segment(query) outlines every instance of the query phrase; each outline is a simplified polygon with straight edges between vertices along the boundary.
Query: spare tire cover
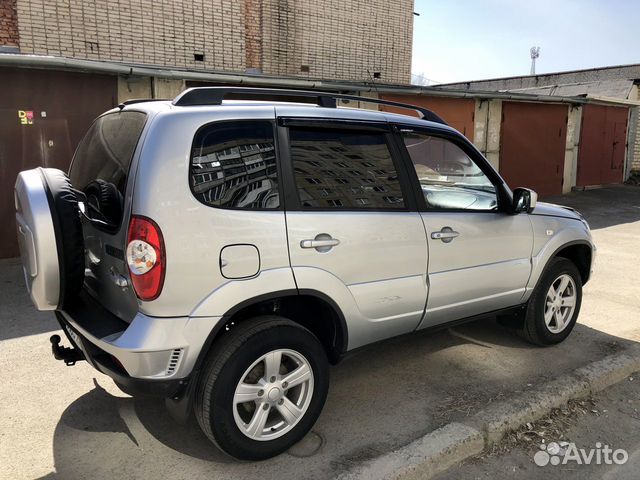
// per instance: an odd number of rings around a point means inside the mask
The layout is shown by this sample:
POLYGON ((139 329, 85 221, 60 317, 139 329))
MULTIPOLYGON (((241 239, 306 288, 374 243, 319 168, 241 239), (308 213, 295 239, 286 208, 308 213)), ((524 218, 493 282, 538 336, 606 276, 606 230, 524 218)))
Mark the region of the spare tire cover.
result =
POLYGON ((38 168, 19 173, 15 186, 16 216, 19 243, 26 283, 33 302, 39 310, 47 310, 60 309, 69 304, 80 291, 84 280, 84 243, 77 199, 67 175, 60 170, 48 168, 38 168))

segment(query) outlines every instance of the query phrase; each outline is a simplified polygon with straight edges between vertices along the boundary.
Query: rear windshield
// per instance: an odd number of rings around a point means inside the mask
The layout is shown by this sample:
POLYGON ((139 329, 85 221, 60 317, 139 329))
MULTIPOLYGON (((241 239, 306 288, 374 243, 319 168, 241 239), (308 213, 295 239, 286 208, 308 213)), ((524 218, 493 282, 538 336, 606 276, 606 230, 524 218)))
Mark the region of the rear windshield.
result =
POLYGON ((71 183, 75 189, 82 191, 87 195, 87 202, 90 207, 88 214, 116 228, 122 220, 123 202, 131 160, 145 123, 146 116, 143 112, 125 111, 104 115, 94 122, 76 150, 70 172, 71 183))

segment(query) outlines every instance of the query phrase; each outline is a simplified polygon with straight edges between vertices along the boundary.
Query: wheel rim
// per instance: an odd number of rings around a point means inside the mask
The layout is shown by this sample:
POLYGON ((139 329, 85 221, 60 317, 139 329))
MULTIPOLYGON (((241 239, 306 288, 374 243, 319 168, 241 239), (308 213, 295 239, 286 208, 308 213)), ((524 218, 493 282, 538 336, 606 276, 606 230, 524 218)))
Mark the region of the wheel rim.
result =
POLYGON ((309 406, 313 392, 314 379, 311 365, 303 355, 296 351, 285 349, 277 349, 264 354, 245 371, 236 387, 233 398, 233 413, 236 424, 242 433, 253 440, 266 441, 281 437, 297 425, 304 415, 309 406))
POLYGON ((572 277, 567 274, 562 274, 553 281, 548 291, 546 296, 544 316, 546 326, 551 333, 559 333, 566 329, 569 324, 574 313, 577 299, 577 294, 576 285, 572 277))

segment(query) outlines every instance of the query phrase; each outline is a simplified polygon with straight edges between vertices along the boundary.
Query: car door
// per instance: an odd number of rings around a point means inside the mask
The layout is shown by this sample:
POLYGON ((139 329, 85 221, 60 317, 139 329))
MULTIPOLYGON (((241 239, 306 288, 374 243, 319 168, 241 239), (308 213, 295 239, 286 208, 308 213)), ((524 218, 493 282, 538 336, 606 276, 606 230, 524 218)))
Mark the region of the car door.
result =
POLYGON ((427 306, 421 328, 500 309, 520 304, 530 274, 533 237, 531 222, 526 214, 514 215, 505 212, 509 197, 501 179, 474 147, 458 135, 440 129, 428 130, 399 127, 399 133, 420 192, 419 207, 425 228, 429 251, 428 279, 429 291, 427 306))
POLYGON ((312 291, 324 295, 337 304, 348 322, 349 349, 382 339, 414 330, 422 319, 427 298, 426 281, 427 253, 424 227, 413 197, 408 195, 406 184, 408 172, 397 157, 398 151, 387 123, 348 122, 348 124, 299 119, 281 119, 283 133, 279 136, 287 151, 281 151, 289 169, 289 191, 286 197, 286 219, 291 263, 298 289, 303 293, 312 291))

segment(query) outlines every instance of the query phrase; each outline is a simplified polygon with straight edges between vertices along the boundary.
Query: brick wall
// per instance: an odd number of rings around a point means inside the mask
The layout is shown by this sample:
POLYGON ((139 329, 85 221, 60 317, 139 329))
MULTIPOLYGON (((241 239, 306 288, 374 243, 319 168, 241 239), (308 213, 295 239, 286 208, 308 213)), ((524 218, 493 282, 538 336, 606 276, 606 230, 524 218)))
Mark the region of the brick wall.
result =
POLYGON ((243 72, 248 69, 274 75, 297 75, 306 77, 348 80, 366 80, 376 72, 380 72, 380 81, 387 83, 409 83, 410 75, 413 14, 413 0, 263 0, 17 0, 17 10, 21 53, 41 54, 196 69, 243 72), (201 62, 194 58, 194 54, 203 55, 201 62))
POLYGON ((241 3, 233 0, 161 0, 17 0, 21 53, 57 55, 86 59, 136 63, 197 69, 213 69, 239 71, 244 69, 244 28, 241 3), (196 61, 194 54, 203 55, 203 61, 196 61))
POLYGON ((635 107, 637 108, 632 109, 632 114, 635 118, 631 119, 630 127, 635 128, 635 132, 630 132, 628 137, 631 141, 632 138, 634 143, 627 148, 633 149, 631 159, 631 164, 630 171, 640 173, 640 107, 635 107))
POLYGON ((464 82, 444 84, 439 86, 445 88, 485 91, 513 90, 548 86, 567 85, 590 82, 640 78, 640 64, 632 65, 607 67, 570 71, 546 74, 530 75, 464 82))
POLYGON ((16 6, 16 0, 0 0, 0 46, 5 46, 16 47, 19 45, 17 15, 16 6))
POLYGON ((380 81, 386 83, 410 83, 413 15, 413 0, 264 0, 264 72, 277 75, 301 75, 313 78, 332 78, 350 80, 369 80, 375 72, 380 72, 380 81), (308 73, 303 71, 308 66, 308 73))

